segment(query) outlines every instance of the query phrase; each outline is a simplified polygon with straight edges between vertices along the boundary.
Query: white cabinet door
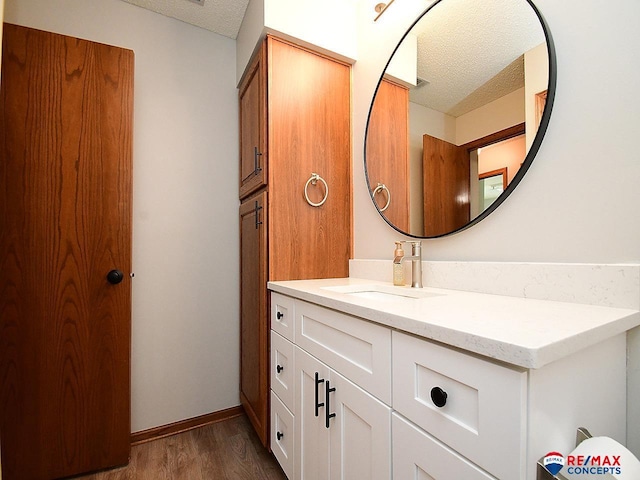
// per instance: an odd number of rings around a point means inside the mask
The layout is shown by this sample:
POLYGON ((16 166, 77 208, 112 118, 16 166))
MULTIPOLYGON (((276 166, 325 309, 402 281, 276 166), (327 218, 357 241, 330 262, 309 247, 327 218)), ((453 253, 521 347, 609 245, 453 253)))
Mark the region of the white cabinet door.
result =
POLYGON ((403 418, 396 413, 392 413, 393 431, 393 478, 400 480, 494 480, 496 479, 485 472, 454 451, 403 418))
POLYGON ((365 479, 370 480, 389 480, 391 476, 391 409, 387 406, 333 370, 330 373, 329 387, 332 391, 325 400, 328 410, 324 411, 336 416, 329 417, 331 443, 330 444, 331 480, 365 479))
POLYGON ((312 480, 329 479, 329 451, 330 433, 325 424, 325 388, 326 382, 329 378, 329 368, 296 346, 295 350, 296 396, 295 433, 296 437, 295 454, 295 461, 296 479, 303 480, 312 480))
POLYGON ((295 351, 296 379, 296 413, 295 417, 296 451, 295 461, 296 479, 340 479, 344 480, 361 479, 373 480, 382 479, 388 480, 391 476, 391 409, 369 394, 301 349, 296 346, 295 351))

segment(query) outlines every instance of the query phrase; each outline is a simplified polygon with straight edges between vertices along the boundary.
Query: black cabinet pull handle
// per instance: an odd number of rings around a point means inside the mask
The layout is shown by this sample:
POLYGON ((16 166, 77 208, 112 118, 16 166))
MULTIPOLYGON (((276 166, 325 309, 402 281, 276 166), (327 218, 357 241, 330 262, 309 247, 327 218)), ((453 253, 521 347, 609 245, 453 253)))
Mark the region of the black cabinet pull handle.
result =
POLYGON ((263 207, 259 205, 259 203, 256 199, 255 204, 255 228, 258 229, 259 227, 263 222, 259 220, 259 213, 260 211, 263 207))
POLYGON ((430 394, 432 401, 436 407, 441 408, 446 405, 447 397, 447 393, 441 388, 436 386, 432 388, 430 394))
POLYGON ((277 435, 277 440, 280 441, 284 436, 284 434, 283 433, 278 431, 276 435, 277 435))
POLYGON ((276 315, 278 320, 282 319, 284 317, 284 313, 283 313, 279 311, 278 311, 276 315))
POLYGON ((326 403, 326 408, 325 412, 326 416, 326 429, 330 428, 330 419, 336 417, 336 413, 329 413, 330 411, 330 393, 337 391, 335 387, 331 388, 330 385, 330 381, 329 383, 328 379, 325 385, 326 389, 326 395, 325 399, 326 403))
POLYGON ((278 364, 276 368, 277 370, 278 375, 280 373, 284 370, 284 367, 278 364))
POLYGON ((258 173, 262 170, 259 163, 259 157, 263 155, 260 153, 257 146, 255 147, 254 148, 254 175, 258 173))
POLYGON ((324 379, 320 379, 319 376, 318 372, 315 372, 315 416, 318 417, 319 415, 319 408, 324 406, 326 404, 322 403, 319 403, 318 400, 319 400, 318 387, 320 383, 324 383, 325 381, 324 379))

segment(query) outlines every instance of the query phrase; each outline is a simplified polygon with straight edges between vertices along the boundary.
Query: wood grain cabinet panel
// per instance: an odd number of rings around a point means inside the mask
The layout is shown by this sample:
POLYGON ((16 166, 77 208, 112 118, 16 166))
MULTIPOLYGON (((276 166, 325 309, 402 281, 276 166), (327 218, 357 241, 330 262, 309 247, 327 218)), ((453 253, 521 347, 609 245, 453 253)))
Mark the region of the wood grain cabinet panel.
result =
POLYGON ((266 185, 266 169, 267 161, 266 134, 266 77, 264 55, 262 53, 254 58, 250 64, 240 87, 239 94, 240 137, 240 198, 244 198, 258 189, 266 185))
POLYGON ((263 192, 245 200, 240 207, 240 248, 241 252, 240 273, 242 279, 240 294, 240 331, 241 339, 240 362, 241 377, 240 382, 240 399, 248 417, 264 444, 267 437, 268 427, 268 372, 263 367, 269 363, 268 337, 267 300, 265 286, 267 277, 266 270, 267 239, 266 224, 266 211, 267 193, 263 192))
POLYGON ((383 79, 378 88, 369 120, 365 153, 367 174, 369 181, 370 194, 374 195, 374 201, 380 210, 384 209, 384 217, 398 229, 406 232, 410 231, 409 216, 409 195, 411 187, 409 172, 409 92, 407 88, 383 79), (377 185, 387 187, 386 191, 377 185))
MULTIPOLYGON (((263 443, 268 444, 269 328, 266 282, 270 280, 285 280, 338 277, 348 277, 348 261, 351 256, 351 163, 350 66, 269 35, 250 63, 240 83, 240 102, 241 198, 268 191, 263 211, 266 253, 258 257, 248 244, 241 238, 241 351, 241 399, 263 443), (255 357, 244 349, 260 351, 260 357, 255 357), (258 142, 261 148, 256 158, 254 146, 258 142), (319 175, 323 180, 310 181, 313 174, 319 175)), ((248 218, 241 228, 250 228, 252 220, 248 218)), ((251 204, 247 204, 245 214, 251 216, 251 204)))

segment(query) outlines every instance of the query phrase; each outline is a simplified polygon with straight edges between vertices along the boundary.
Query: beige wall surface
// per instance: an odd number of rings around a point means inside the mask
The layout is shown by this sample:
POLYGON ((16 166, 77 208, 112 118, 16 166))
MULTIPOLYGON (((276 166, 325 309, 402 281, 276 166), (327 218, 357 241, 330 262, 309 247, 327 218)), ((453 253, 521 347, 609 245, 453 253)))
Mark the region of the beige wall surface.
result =
POLYGON ((237 92, 235 85, 235 41, 117 0, 6 0, 5 21, 128 48, 135 51, 134 132, 133 308, 132 329, 132 430, 138 431, 238 405, 239 363, 238 185, 237 92))
MULTIPOLYGON (((536 4, 548 23, 555 40, 558 63, 557 97, 546 137, 531 168, 514 193, 489 217, 472 228, 452 236, 427 241, 423 252, 429 260, 464 260, 616 263, 640 261, 640 223, 631 219, 631 206, 640 204, 640 189, 636 188, 640 175, 635 144, 636 133, 640 128, 640 98, 635 93, 640 77, 640 71, 627 60, 633 56, 632 46, 640 43, 640 34, 632 20, 640 14, 640 2, 616 2, 616 7, 600 2, 536 0, 536 4), (602 164, 619 173, 608 186, 609 195, 597 203, 583 201, 602 188, 602 164), (545 188, 545 198, 540 197, 540 188, 545 188)), ((395 45, 415 17, 432 2, 426 0, 413 2, 395 2, 378 22, 373 23, 365 12, 360 15, 358 59, 353 68, 353 105, 355 258, 388 258, 399 235, 378 216, 367 192, 363 167, 363 147, 367 115, 378 79, 395 45)))
MULTIPOLYGON (((557 94, 546 137, 530 169, 513 194, 491 215, 473 227, 455 235, 423 241, 423 255, 426 260, 586 263, 640 263, 640 222, 634 212, 640 202, 640 162, 638 158, 636 140, 640 125, 640 98, 637 94, 640 70, 630 61, 640 40, 636 19, 640 17, 640 2, 624 1, 615 2, 535 0, 536 5, 547 21, 555 41, 558 64, 557 94), (602 192, 598 202, 591 201, 594 192, 602 192)), ((432 3, 428 0, 395 2, 375 25, 365 11, 358 18, 358 59, 353 68, 354 222, 354 259, 390 259, 393 252, 394 241, 404 239, 379 216, 368 195, 363 168, 363 149, 366 120, 377 81, 393 49, 414 18, 432 3)), ((637 328, 629 337, 628 446, 640 457, 640 357, 640 332, 637 328)))

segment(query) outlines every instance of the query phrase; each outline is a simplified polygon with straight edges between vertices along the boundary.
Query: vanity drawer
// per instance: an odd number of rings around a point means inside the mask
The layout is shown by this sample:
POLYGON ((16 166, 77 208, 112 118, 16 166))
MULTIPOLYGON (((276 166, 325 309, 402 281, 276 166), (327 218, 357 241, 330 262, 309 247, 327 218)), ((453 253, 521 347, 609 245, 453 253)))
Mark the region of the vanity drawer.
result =
POLYGON ((271 329, 276 331, 285 338, 292 342, 294 341, 294 328, 295 322, 294 318, 295 308, 295 299, 273 292, 271 295, 271 329))
POLYGON ((387 328, 338 312, 302 301, 296 301, 295 343, 302 348, 385 403, 391 406, 391 331, 387 328))
POLYGON ((400 479, 481 480, 496 480, 494 478, 449 448, 397 414, 393 412, 392 419, 393 479, 400 479))
POLYGON ((271 395, 271 428, 270 447, 288 479, 293 479, 294 465, 294 441, 295 437, 294 426, 294 416, 280 400, 272 390, 271 395))
POLYGON ((271 388, 291 411, 295 413, 294 408, 295 402, 294 379, 294 345, 290 342, 272 330, 271 333, 271 388))
POLYGON ((524 478, 526 419, 526 372, 513 369, 421 339, 393 331, 393 405, 394 409, 461 454, 499 478, 524 478))

